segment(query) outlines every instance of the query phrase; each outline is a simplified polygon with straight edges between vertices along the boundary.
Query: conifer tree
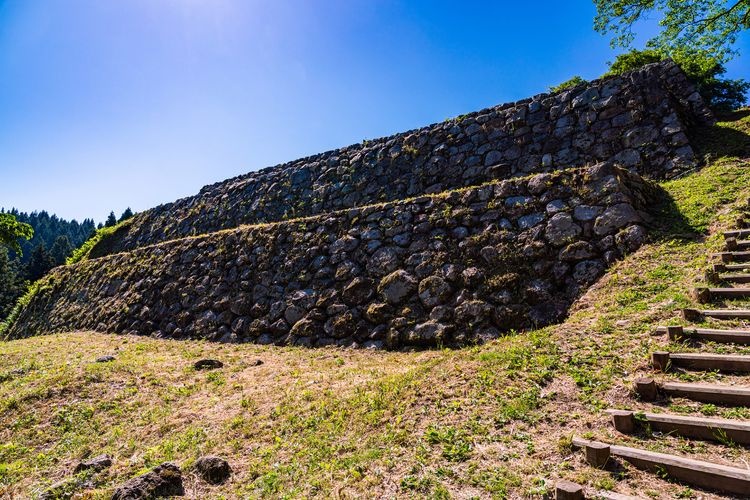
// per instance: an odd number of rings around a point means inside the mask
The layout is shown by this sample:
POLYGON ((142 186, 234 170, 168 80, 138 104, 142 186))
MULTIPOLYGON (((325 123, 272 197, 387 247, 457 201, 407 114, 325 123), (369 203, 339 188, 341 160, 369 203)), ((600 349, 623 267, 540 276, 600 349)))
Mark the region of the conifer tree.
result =
POLYGON ((104 227, 112 227, 116 225, 117 223, 117 219, 114 212, 112 211, 111 211, 104 225, 104 227))
POLYGON ((26 275, 29 281, 33 282, 44 276, 47 272, 55 266, 55 261, 44 245, 41 243, 35 247, 31 254, 31 256, 26 269, 26 275))
POLYGON ((73 252, 74 248, 70 242, 69 238, 65 235, 59 235, 50 250, 50 253, 54 261, 55 265, 60 265, 64 264, 68 256, 73 252))
POLYGON ((118 221, 119 222, 121 222, 129 219, 133 217, 133 213, 130 207, 127 207, 125 211, 122 214, 118 221))

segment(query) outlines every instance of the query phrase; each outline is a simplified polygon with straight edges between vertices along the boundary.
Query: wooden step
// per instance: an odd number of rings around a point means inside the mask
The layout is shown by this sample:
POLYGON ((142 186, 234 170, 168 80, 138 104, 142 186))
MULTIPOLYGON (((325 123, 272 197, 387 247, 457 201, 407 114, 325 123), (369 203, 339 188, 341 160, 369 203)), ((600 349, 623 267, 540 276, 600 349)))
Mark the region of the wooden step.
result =
POLYGON ((736 264, 713 264, 713 272, 720 273, 736 271, 750 271, 750 263, 740 263, 736 264))
POLYGON ((659 397, 659 393, 672 397, 680 397, 700 402, 716 404, 727 406, 750 406, 750 387, 734 386, 711 384, 668 382, 659 385, 652 378, 646 377, 635 380, 635 390, 643 401, 654 401, 659 397))
POLYGON ((745 251, 750 249, 750 240, 742 239, 738 239, 734 237, 727 237, 725 240, 725 246, 727 250, 732 251, 745 251))
POLYGON ((560 480, 555 485, 555 500, 581 500, 585 499, 583 487, 579 484, 564 480, 560 480))
POLYGON ((709 270, 705 272, 706 281, 713 283, 721 283, 746 284, 750 283, 750 273, 745 273, 723 274, 717 273, 713 270, 709 270))
POLYGON ((727 274, 719 275, 719 280, 732 283, 750 283, 750 273, 737 273, 733 274, 727 274))
POLYGON ((685 368, 685 369, 709 371, 736 372, 750 372, 750 356, 746 355, 701 353, 672 353, 664 351, 656 351, 652 353, 652 362, 654 369, 666 372, 672 367, 685 368))
POLYGON ((648 425, 650 429, 665 433, 674 434, 690 438, 723 443, 731 442, 743 445, 750 445, 750 422, 739 422, 734 420, 710 418, 641 412, 637 413, 627 410, 606 410, 611 415, 613 424, 617 431, 626 434, 631 434, 639 426, 648 425))
POLYGON ((750 496, 750 470, 742 468, 711 463, 674 455, 654 452, 640 449, 597 442, 574 437, 572 443, 574 447, 585 449, 587 461, 593 466, 601 468, 606 465, 607 460, 601 463, 602 458, 612 456, 625 460, 640 469, 656 473, 663 477, 679 481, 685 484, 711 490, 740 495, 746 498, 750 496), (590 448, 592 460, 589 462, 590 448))
POLYGON ((750 251, 732 251, 728 252, 721 252, 713 255, 720 258, 722 262, 726 263, 735 262, 746 262, 750 261, 750 251))
POLYGON ((718 287, 714 288, 706 287, 696 287, 693 292, 695 299, 700 303, 707 303, 718 300, 730 300, 750 298, 750 288, 739 287, 735 288, 729 287, 718 287))
POLYGON ((670 340, 677 341, 696 339, 721 343, 744 344, 750 344, 750 331, 744 330, 728 330, 673 326, 664 327, 660 326, 655 330, 659 333, 667 333, 670 340))
POLYGON ((711 318, 723 320, 733 320, 737 319, 741 320, 746 319, 750 319, 750 310, 746 309, 731 309, 709 310, 700 310, 687 308, 683 310, 683 316, 686 321, 693 322, 703 321, 706 318, 711 318))
POLYGON ((750 238, 750 229, 740 228, 742 229, 731 230, 723 232, 724 238, 728 238, 732 237, 737 239, 746 238, 750 238))

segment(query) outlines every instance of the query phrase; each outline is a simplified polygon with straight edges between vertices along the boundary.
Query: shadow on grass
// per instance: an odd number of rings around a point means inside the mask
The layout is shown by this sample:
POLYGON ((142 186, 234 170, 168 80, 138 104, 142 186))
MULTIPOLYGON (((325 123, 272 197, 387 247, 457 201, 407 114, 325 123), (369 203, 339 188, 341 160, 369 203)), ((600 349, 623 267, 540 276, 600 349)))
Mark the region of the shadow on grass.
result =
POLYGON ((650 235, 657 241, 681 240, 686 241, 703 241, 706 236, 705 232, 694 227, 684 215, 671 195, 665 190, 660 188, 656 201, 649 212, 652 218, 650 225, 650 235))
POLYGON ((692 145, 697 155, 702 158, 703 168, 717 167, 711 173, 694 177, 695 172, 664 184, 649 211, 653 218, 650 229, 652 236, 659 240, 679 239, 693 241, 702 241, 718 206, 733 201, 747 181, 748 175, 744 173, 745 161, 750 159, 750 108, 743 108, 727 114, 719 115, 717 125, 694 128, 690 133, 692 145))
POLYGON ((745 158, 750 157, 750 108, 743 108, 730 113, 725 113, 717 116, 718 124, 713 126, 696 127, 689 133, 691 144, 695 147, 696 153, 708 161, 723 157, 736 157, 745 158), (731 128, 721 122, 733 122, 731 128))

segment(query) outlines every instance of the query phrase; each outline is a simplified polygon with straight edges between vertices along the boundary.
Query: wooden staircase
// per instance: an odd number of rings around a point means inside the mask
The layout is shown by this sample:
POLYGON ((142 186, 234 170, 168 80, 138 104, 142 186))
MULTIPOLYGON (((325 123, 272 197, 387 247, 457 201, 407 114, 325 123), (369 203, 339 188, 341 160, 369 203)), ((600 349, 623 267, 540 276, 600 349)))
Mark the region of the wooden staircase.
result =
MULTIPOLYGON (((572 443, 574 448, 583 450, 587 464, 597 468, 607 468, 615 461, 625 461, 638 468, 687 485, 743 498, 750 498, 750 467, 745 464, 734 466, 718 464, 678 455, 661 453, 633 447, 621 446, 575 437, 572 443)), ((737 221, 737 230, 724 232, 726 250, 714 256, 722 260, 706 272, 706 281, 715 286, 699 286, 694 289, 694 298, 701 304, 719 303, 725 307, 714 309, 683 309, 683 318, 688 322, 701 322, 709 320, 741 322, 750 320, 750 309, 743 304, 733 306, 732 301, 750 300, 750 287, 734 286, 750 283, 750 220, 740 217, 737 221)), ((613 408, 608 410, 614 430, 625 435, 636 434, 650 438, 654 432, 714 443, 725 446, 750 446, 750 421, 680 415, 657 412, 639 412, 613 408)), ((682 398, 698 402, 729 407, 750 407, 750 380, 744 385, 715 384, 664 380, 657 381, 652 376, 635 379, 634 394, 643 402, 658 402, 674 398, 682 398)), ((750 377, 750 355, 740 353, 680 352, 658 350, 651 353, 651 361, 654 371, 668 377, 677 373, 704 372, 738 374, 744 378, 750 377)), ((724 345, 723 352, 731 345, 750 346, 750 328, 707 328, 700 326, 658 326, 655 333, 666 337, 668 341, 694 347, 708 343, 724 345)), ((583 491, 561 482, 556 498, 585 498, 583 491)))

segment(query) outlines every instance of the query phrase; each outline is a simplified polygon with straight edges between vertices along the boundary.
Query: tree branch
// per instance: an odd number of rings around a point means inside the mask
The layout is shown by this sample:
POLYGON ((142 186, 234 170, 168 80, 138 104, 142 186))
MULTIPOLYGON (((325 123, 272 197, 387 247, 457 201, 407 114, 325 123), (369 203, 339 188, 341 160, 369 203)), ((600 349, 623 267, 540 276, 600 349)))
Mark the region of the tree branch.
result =
POLYGON ((705 29, 709 26, 713 24, 719 19, 723 17, 727 16, 735 9, 739 6, 747 3, 747 0, 738 0, 732 7, 709 18, 697 21, 696 24, 702 24, 704 25, 702 29, 705 29))

